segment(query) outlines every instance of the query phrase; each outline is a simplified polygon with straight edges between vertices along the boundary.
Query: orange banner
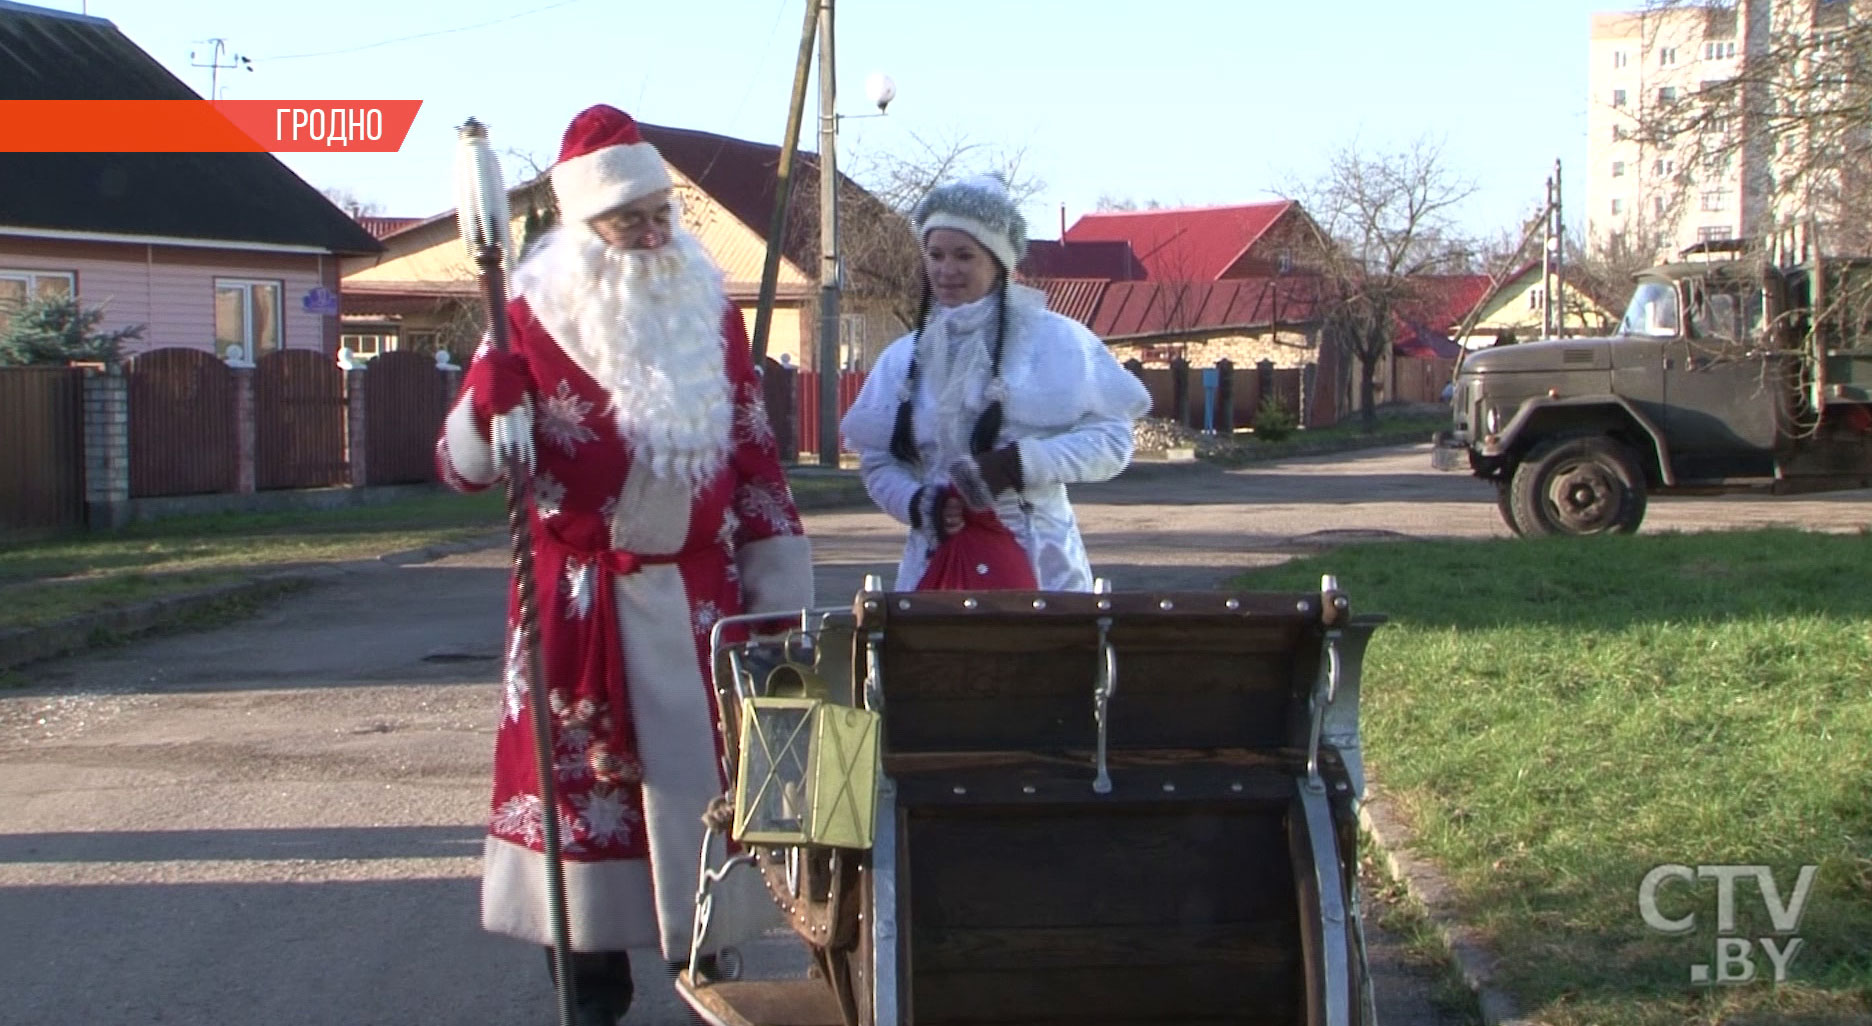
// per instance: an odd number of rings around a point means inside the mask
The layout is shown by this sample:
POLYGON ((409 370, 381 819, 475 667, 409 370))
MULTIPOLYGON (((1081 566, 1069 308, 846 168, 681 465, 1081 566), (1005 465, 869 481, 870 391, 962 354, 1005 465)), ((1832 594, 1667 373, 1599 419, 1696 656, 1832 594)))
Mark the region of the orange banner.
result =
POLYGON ((0 101, 0 152, 396 152, 402 144, 423 101, 415 100, 355 101, 275 101, 265 100, 201 101, 0 101))

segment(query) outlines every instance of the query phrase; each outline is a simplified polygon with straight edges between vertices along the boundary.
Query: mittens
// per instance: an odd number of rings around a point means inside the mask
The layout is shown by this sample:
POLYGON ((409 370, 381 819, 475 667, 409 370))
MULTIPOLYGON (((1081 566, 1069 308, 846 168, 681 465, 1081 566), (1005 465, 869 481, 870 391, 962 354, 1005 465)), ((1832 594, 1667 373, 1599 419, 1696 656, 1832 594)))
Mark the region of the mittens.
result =
POLYGON ((535 465, 532 406, 530 398, 531 377, 527 361, 516 353, 495 349, 485 342, 478 351, 463 380, 477 420, 486 420, 496 469, 504 474, 521 465, 531 472, 535 465))
POLYGON ((472 391, 472 399, 477 420, 487 420, 526 404, 531 385, 529 365, 523 357, 511 351, 497 350, 485 342, 477 352, 464 378, 464 388, 472 391))

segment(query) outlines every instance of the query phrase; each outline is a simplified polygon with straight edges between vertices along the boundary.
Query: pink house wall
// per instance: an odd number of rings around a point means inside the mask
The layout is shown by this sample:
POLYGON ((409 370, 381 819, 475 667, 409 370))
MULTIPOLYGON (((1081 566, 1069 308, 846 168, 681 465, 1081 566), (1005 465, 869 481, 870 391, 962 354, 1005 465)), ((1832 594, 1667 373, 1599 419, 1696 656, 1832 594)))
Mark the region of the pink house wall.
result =
POLYGON ((85 305, 102 305, 106 314, 100 328, 111 330, 139 323, 147 325, 142 341, 128 346, 127 351, 176 346, 214 350, 214 279, 218 277, 280 281, 283 286, 282 344, 287 348, 337 352, 338 319, 304 311, 302 299, 315 286, 338 292, 338 260, 333 255, 261 252, 143 244, 36 239, 0 236, 0 268, 75 272, 79 297, 85 305))

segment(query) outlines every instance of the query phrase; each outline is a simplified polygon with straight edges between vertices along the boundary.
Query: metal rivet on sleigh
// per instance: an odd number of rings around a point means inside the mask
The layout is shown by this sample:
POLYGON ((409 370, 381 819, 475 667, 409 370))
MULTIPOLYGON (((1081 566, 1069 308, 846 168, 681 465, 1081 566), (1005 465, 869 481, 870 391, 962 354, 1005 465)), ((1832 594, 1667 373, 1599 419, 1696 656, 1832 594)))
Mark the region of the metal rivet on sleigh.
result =
POLYGON ((830 703, 827 684, 808 667, 786 662, 769 674, 766 697, 743 698, 733 835, 741 843, 825 846, 858 849, 870 849, 875 833, 876 794, 880 773, 877 712, 830 703))

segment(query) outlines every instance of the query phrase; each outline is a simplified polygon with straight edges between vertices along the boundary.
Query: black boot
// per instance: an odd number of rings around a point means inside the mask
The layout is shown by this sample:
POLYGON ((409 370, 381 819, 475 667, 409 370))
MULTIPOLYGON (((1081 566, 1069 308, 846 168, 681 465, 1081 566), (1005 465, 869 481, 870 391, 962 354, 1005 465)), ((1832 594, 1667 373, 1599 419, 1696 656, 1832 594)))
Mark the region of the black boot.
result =
MULTIPOLYGON (((632 1002, 634 991, 628 956, 624 951, 605 952, 569 952, 569 958, 575 990, 575 1020, 578 1026, 615 1026, 623 1020, 632 1002)), ((550 971, 552 951, 546 951, 550 971)))

